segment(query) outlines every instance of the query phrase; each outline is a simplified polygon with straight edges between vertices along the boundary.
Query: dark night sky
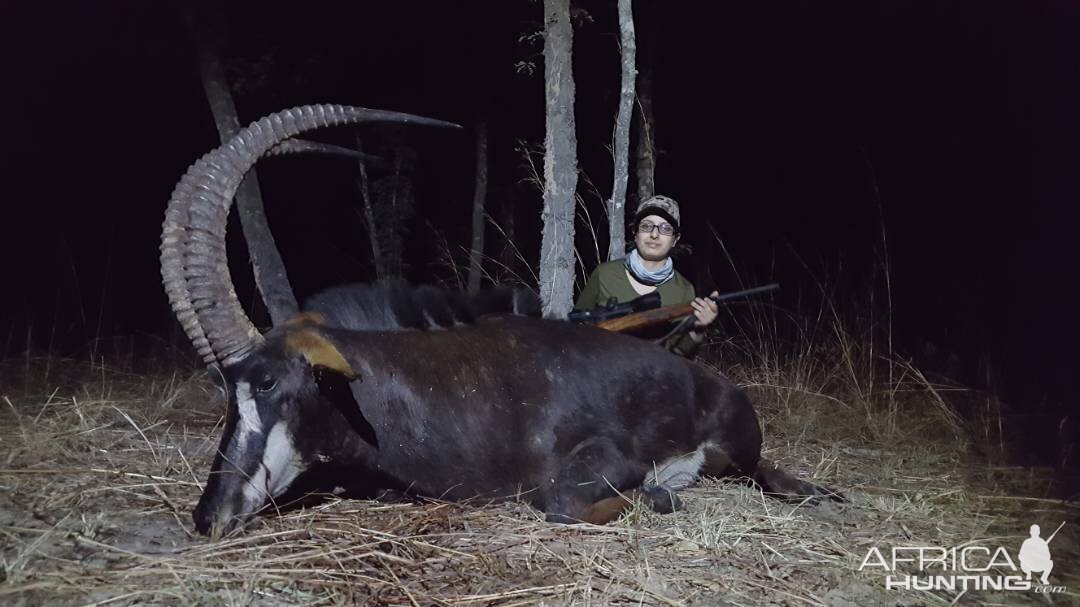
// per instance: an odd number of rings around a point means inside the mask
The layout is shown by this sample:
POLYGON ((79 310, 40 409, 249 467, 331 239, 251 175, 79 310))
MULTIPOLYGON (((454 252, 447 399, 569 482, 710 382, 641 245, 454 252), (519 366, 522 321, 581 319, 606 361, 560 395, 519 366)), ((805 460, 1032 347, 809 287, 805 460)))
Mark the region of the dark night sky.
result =
MULTIPOLYGON (((1073 2, 664 2, 649 6, 638 0, 639 32, 657 41, 658 190, 682 201, 697 267, 682 266, 693 279, 706 264, 721 290, 735 286, 726 262, 710 249, 704 220, 713 225, 751 282, 780 279, 789 303, 813 286, 804 264, 848 295, 868 284, 881 259, 882 230, 887 238, 899 344, 911 354, 929 340, 958 353, 970 374, 988 356, 1013 405, 1027 410, 1075 407, 1077 355, 1075 202, 1080 189, 1080 6, 1073 2)), ((2 228, 4 303, 0 355, 20 353, 28 325, 42 342, 77 348, 95 335, 168 334, 173 324, 157 275, 157 233, 168 194, 186 166, 217 143, 182 9, 176 2, 28 3, 8 11, 5 34, 7 127, 2 228)), ((411 131, 408 139, 420 153, 421 218, 413 225, 412 277, 426 281, 436 249, 429 223, 455 244, 466 243, 472 183, 471 127, 485 114, 491 122, 492 185, 488 204, 498 213, 513 200, 522 249, 535 257, 540 197, 522 179, 515 141, 543 142, 543 89, 540 45, 518 42, 521 35, 541 29, 541 3, 508 0, 499 2, 289 3, 229 4, 227 58, 245 78, 236 96, 242 122, 299 103, 331 102, 409 111, 462 123, 465 133, 411 131), (532 58, 539 69, 532 77, 514 72, 514 63, 532 58), (267 55, 270 68, 253 69, 267 55)), ((352 212, 356 168, 347 160, 271 159, 259 167, 271 222, 299 294, 372 275, 352 212)), ((580 166, 604 193, 611 189, 607 146, 615 112, 618 60, 612 2, 582 2, 594 19, 575 31, 580 166)), ((361 131, 376 146, 378 131, 361 131)))

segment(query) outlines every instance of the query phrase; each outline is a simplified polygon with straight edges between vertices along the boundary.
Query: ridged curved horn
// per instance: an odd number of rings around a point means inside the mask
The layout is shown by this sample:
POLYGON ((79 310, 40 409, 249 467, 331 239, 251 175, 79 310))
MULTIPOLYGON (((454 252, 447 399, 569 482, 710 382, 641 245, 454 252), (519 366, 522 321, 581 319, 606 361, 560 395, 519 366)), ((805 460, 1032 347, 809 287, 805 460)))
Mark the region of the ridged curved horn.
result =
POLYGON ((381 157, 365 153, 346 147, 320 142, 294 138, 280 142, 263 155, 263 158, 301 154, 320 154, 350 158, 365 162, 377 164, 385 164, 385 160, 381 157))
POLYGON ((309 105, 290 109, 267 116, 245 128, 225 144, 204 156, 189 168, 172 193, 163 224, 161 248, 161 272, 165 289, 176 316, 204 362, 228 366, 244 358, 261 339, 261 335, 245 314, 235 293, 227 265, 225 239, 226 220, 235 193, 245 175, 266 152, 281 142, 307 131, 323 127, 382 121, 460 128, 455 124, 408 114, 339 105, 309 105))

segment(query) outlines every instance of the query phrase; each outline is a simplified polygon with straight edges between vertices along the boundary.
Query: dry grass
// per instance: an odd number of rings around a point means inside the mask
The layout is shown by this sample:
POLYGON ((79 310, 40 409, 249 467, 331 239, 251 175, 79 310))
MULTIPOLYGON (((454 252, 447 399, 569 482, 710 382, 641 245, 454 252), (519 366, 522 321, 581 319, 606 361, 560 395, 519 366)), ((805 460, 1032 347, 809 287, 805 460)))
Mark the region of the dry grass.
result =
POLYGON ((766 335, 713 344, 718 361, 753 393, 767 431, 767 455, 803 475, 844 490, 852 502, 844 506, 796 507, 765 498, 753 488, 737 482, 707 481, 683 494, 685 510, 663 517, 638 506, 614 526, 549 526, 530 507, 515 503, 481 506, 427 502, 370 502, 330 498, 316 506, 261 518, 245 532, 214 542, 193 535, 190 517, 216 445, 221 403, 215 389, 193 368, 183 374, 131 373, 94 364, 52 360, 9 361, 0 374, 0 605, 289 605, 385 604, 390 605, 853 605, 1046 604, 1048 599, 1028 592, 884 592, 880 572, 856 571, 869 548, 899 545, 959 546, 977 543, 1006 546, 1014 556, 1031 522, 1070 521, 1054 541, 1054 584, 1069 586, 1069 594, 1054 595, 1052 605, 1078 600, 1077 506, 1039 497, 1047 481, 1040 471, 988 467, 970 456, 970 433, 940 392, 911 366, 881 367, 849 338, 838 347, 792 351, 766 335))

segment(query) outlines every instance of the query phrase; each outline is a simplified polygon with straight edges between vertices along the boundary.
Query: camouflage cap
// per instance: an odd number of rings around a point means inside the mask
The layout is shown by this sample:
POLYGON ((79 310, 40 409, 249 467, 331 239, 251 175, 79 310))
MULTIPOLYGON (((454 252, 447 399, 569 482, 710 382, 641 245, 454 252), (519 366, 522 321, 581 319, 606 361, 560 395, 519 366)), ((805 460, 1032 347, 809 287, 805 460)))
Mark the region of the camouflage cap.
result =
POLYGON ((639 204, 636 211, 635 216, 641 216, 643 212, 651 208, 656 208, 662 210, 673 219, 677 225, 681 223, 679 204, 672 198, 661 195, 655 195, 646 199, 639 204))

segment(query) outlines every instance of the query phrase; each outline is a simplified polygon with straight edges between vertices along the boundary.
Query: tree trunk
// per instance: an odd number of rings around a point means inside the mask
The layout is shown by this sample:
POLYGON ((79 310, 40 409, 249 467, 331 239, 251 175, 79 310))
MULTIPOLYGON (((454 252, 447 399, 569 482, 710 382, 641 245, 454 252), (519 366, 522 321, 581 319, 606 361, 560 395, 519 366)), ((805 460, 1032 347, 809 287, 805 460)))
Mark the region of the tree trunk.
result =
POLYGON ((484 248, 485 214, 485 201, 487 196, 488 176, 487 149, 487 123, 484 119, 477 124, 476 139, 476 171, 474 195, 472 211, 472 238, 470 254, 470 262, 468 278, 468 292, 475 293, 479 291, 482 277, 482 260, 484 248))
POLYGON ((398 129, 388 128, 383 131, 387 138, 386 149, 393 158, 391 174, 374 179, 371 191, 375 223, 385 277, 403 277, 405 270, 405 243, 409 224, 414 215, 416 206, 415 190, 416 162, 416 151, 405 143, 398 129))
MULTIPOLYGON (((252 169, 238 188, 235 198, 243 232, 248 248, 256 285, 270 315, 272 324, 276 326, 296 315, 298 306, 290 285, 284 265, 268 225, 255 170, 252 169)), ((204 89, 222 142, 226 142, 240 130, 240 123, 220 56, 221 40, 221 27, 214 18, 197 16, 192 20, 204 89)))
POLYGON ((655 127, 653 109, 654 69, 658 30, 656 26, 656 7, 650 9, 647 2, 642 8, 645 18, 638 20, 644 24, 639 40, 642 52, 642 58, 639 62, 637 77, 637 88, 636 92, 639 111, 634 113, 633 123, 635 142, 635 165, 637 185, 637 196, 639 203, 655 194, 655 178, 656 160, 655 127))
POLYGON ((407 205, 411 206, 410 194, 404 191, 402 178, 405 152, 400 141, 394 140, 392 175, 381 180, 377 202, 381 208, 377 210, 378 222, 377 228, 382 229, 381 241, 383 245, 384 265, 388 277, 400 278, 403 274, 404 262, 404 244, 403 233, 406 215, 411 214, 407 205))
POLYGON ((543 229, 540 262, 539 284, 544 317, 564 318, 572 308, 575 263, 574 244, 575 195, 577 182, 576 138, 574 112, 574 83, 572 69, 572 53, 573 33, 570 21, 570 0, 544 0, 544 16, 545 20, 544 43, 546 104, 546 132, 545 136, 543 229))
POLYGON ((506 187, 500 217, 500 222, 496 227, 503 241, 498 260, 499 273, 497 277, 500 283, 511 280, 516 284, 526 285, 530 283, 522 278, 515 269, 521 260, 516 245, 516 200, 515 189, 512 185, 506 187))
POLYGON ((618 0, 618 9, 622 55, 620 100, 614 136, 614 180, 611 198, 608 202, 609 240, 608 261, 619 259, 625 255, 625 209, 628 177, 629 133, 634 101, 636 72, 635 63, 636 45, 631 0, 618 0))
MULTIPOLYGON (((369 241, 376 270, 376 279, 386 278, 386 269, 383 262, 383 258, 377 227, 369 183, 367 168, 364 159, 358 159, 359 177, 357 184, 363 208, 364 223, 367 230, 369 241)), ((356 151, 363 153, 361 136, 356 135, 356 151)))

